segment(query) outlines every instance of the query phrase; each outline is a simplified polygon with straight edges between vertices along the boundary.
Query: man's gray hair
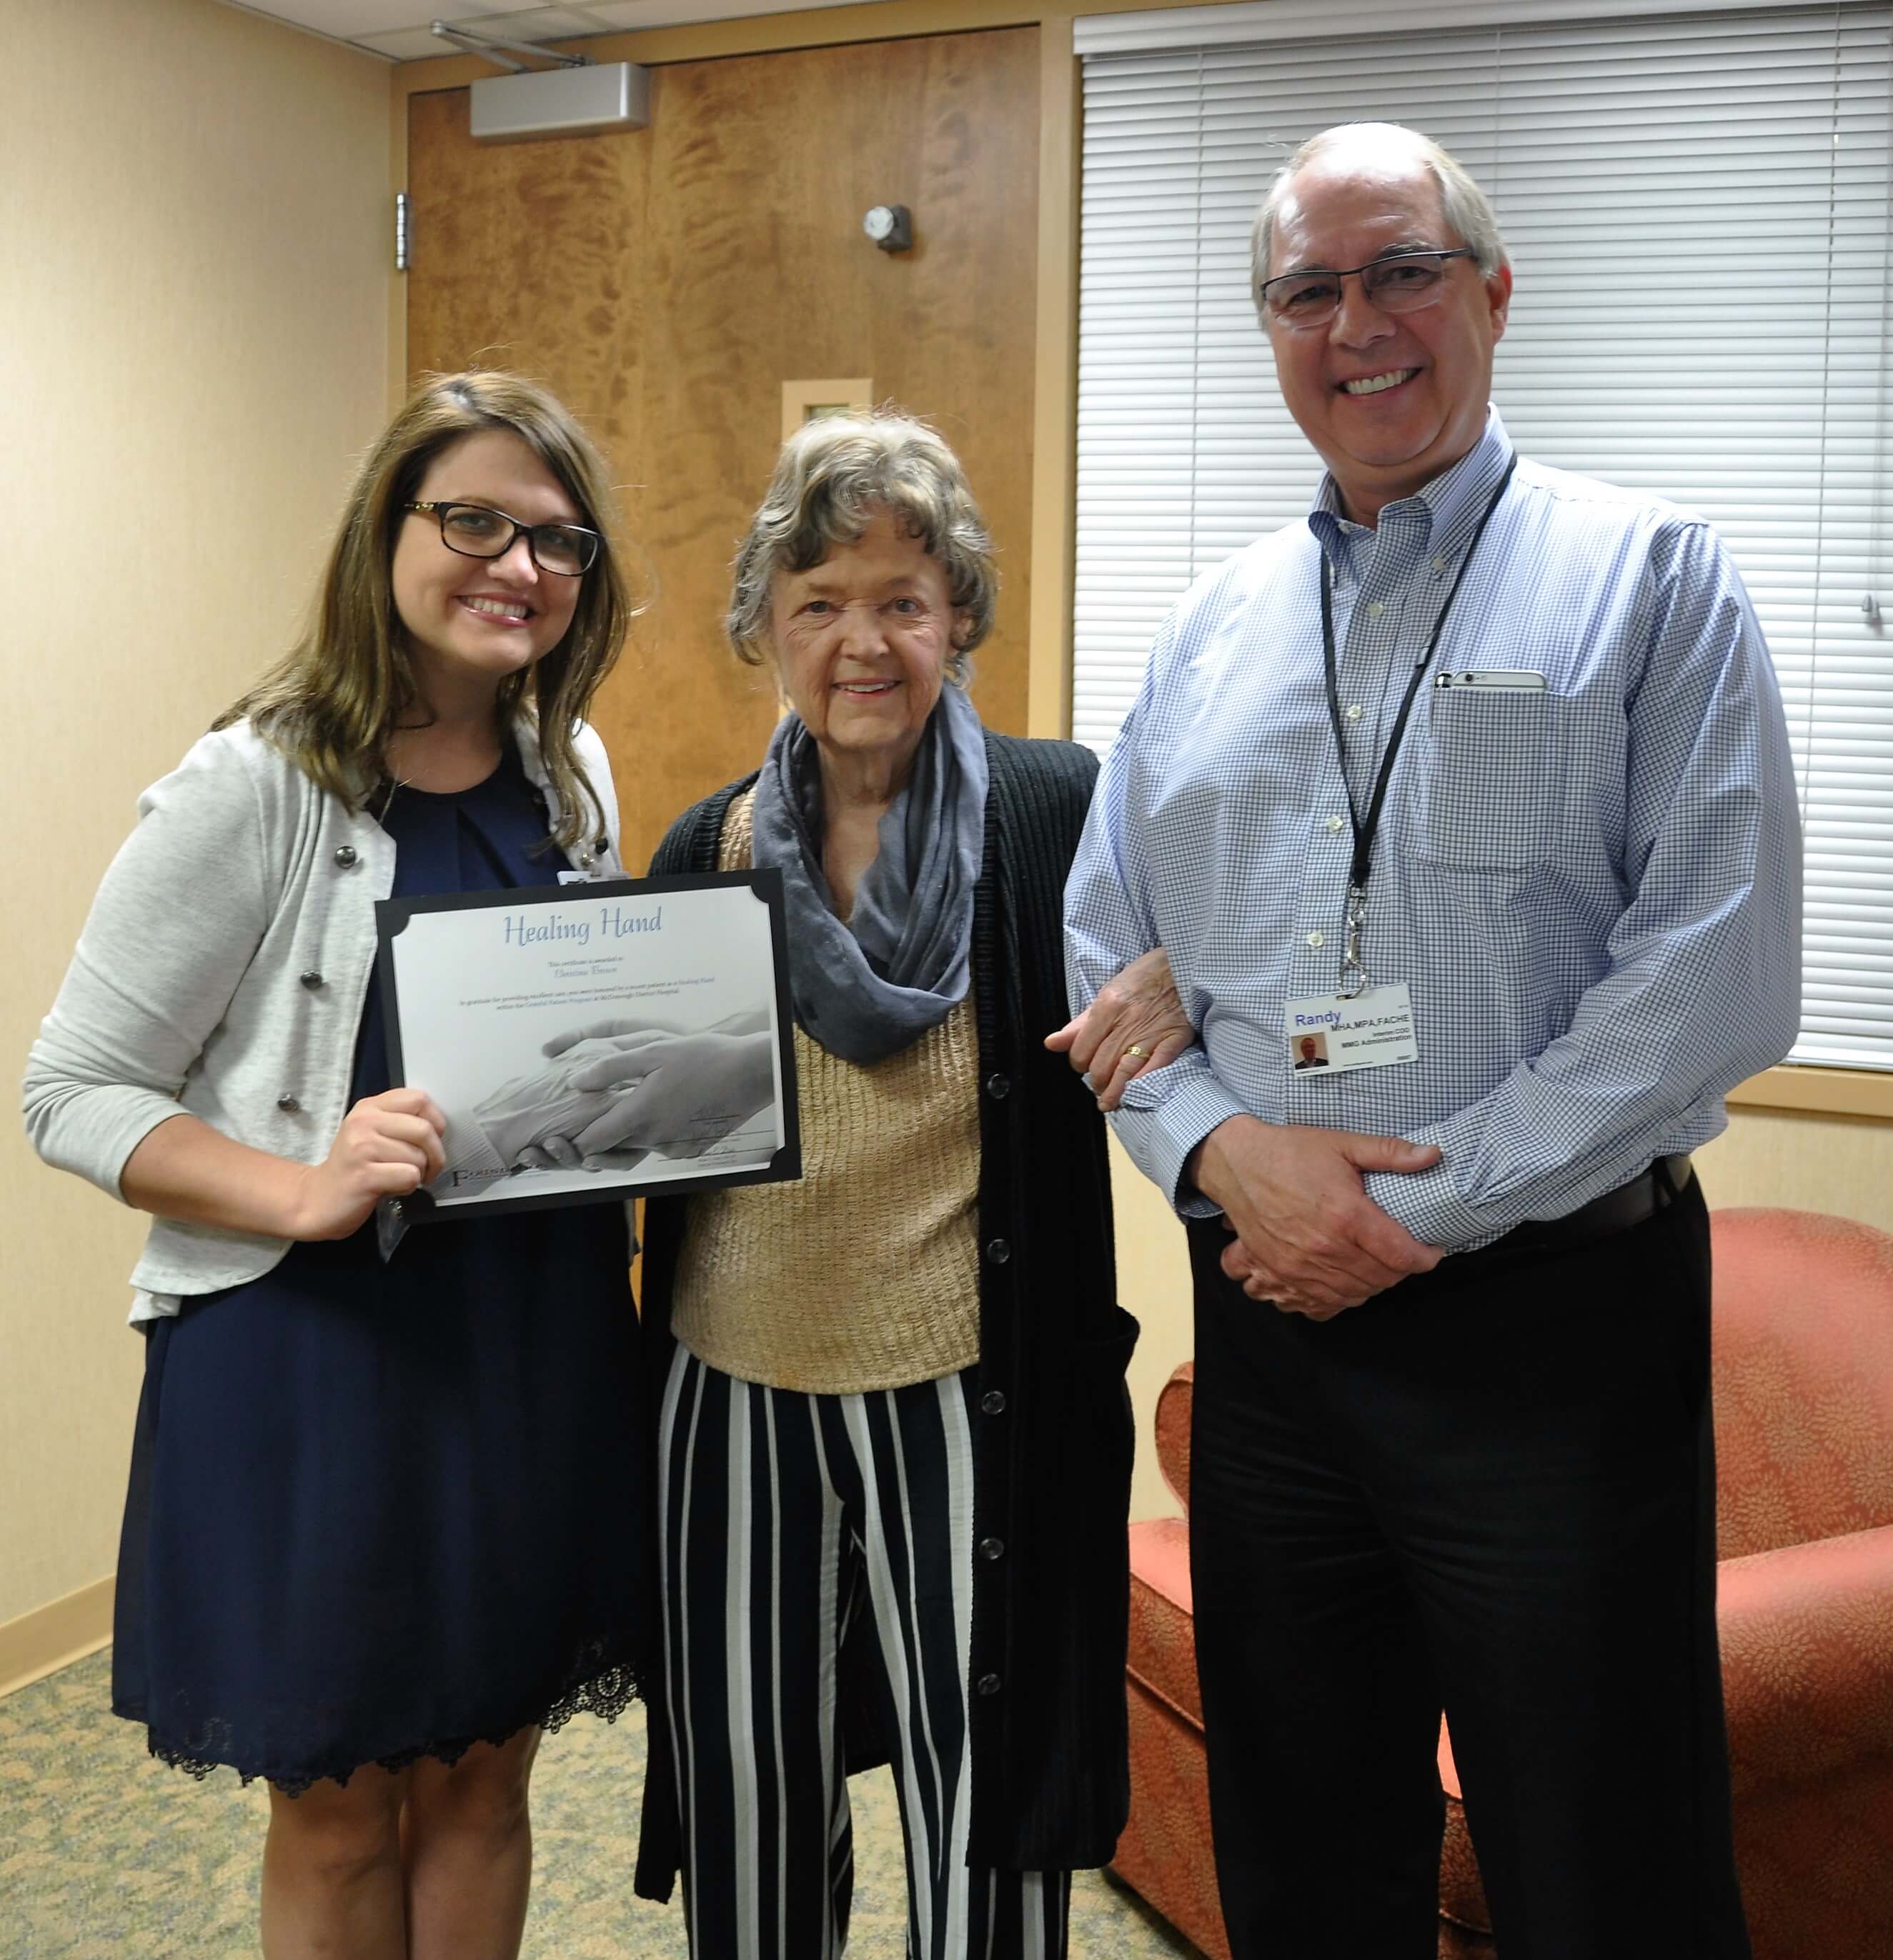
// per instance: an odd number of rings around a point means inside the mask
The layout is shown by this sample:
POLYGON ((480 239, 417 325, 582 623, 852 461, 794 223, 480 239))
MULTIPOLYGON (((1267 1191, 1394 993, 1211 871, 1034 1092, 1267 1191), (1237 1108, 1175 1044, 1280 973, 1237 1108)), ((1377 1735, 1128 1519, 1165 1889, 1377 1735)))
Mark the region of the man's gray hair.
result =
POLYGON ((1252 288, 1258 313, 1262 307, 1262 287, 1269 276, 1274 223, 1292 180, 1302 169, 1334 149, 1353 143, 1384 142, 1390 148, 1404 148, 1429 169, 1439 189, 1443 220, 1448 229, 1473 251, 1479 273, 1489 277, 1510 262, 1491 202, 1462 164, 1424 133, 1395 123, 1360 123, 1336 126, 1307 138, 1274 177, 1257 214, 1252 234, 1252 288))
POLYGON ((883 509, 943 567, 953 610, 963 621, 946 665, 946 678, 963 686, 971 676, 970 654, 991 632, 997 584, 991 537, 956 455, 937 432, 913 418, 889 412, 821 416, 803 425, 784 443, 770 485, 737 554, 725 629, 733 650, 745 662, 761 665, 770 651, 770 597, 778 575, 807 571, 823 561, 835 546, 858 539, 877 511, 883 509))

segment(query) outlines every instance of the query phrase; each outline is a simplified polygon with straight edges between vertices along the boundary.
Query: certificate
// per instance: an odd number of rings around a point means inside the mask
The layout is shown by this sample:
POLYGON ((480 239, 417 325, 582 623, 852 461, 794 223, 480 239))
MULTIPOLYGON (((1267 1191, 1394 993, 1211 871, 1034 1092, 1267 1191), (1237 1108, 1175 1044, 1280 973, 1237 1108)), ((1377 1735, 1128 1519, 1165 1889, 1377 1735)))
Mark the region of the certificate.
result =
POLYGON ((801 1162, 779 872, 756 871, 605 881, 385 901, 375 906, 392 1083, 425 1090, 446 1115, 445 1169, 421 1195, 384 1203, 379 1220, 384 1252, 417 1218, 590 1202, 657 1189, 678 1191, 799 1178, 801 1162))

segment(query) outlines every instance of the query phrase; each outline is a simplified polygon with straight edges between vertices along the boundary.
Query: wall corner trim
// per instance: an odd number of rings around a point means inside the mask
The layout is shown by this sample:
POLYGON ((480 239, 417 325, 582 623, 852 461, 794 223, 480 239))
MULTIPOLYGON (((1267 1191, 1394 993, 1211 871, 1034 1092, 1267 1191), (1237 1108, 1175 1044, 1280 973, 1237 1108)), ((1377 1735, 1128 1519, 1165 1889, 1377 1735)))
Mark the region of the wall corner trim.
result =
POLYGON ((0 1625, 0 1698, 6 1696, 108 1645, 112 1633, 116 1577, 109 1575, 0 1625))

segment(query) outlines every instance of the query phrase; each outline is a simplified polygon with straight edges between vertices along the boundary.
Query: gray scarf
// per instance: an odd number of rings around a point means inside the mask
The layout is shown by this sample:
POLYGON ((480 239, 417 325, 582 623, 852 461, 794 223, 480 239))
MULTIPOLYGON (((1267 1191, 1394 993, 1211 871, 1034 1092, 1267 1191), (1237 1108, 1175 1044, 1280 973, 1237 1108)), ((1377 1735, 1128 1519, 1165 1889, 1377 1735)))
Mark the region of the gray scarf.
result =
POLYGON ((797 1022, 829 1052, 854 1063, 873 1063, 908 1047, 943 1019, 967 994, 975 888, 981 874, 988 773, 982 725, 963 689, 948 683, 926 725, 908 780, 880 822, 878 854, 858 884, 851 923, 838 918, 822 865, 822 819, 818 746, 798 715, 784 716, 772 737, 752 804, 753 864, 783 873, 789 972, 797 1022))

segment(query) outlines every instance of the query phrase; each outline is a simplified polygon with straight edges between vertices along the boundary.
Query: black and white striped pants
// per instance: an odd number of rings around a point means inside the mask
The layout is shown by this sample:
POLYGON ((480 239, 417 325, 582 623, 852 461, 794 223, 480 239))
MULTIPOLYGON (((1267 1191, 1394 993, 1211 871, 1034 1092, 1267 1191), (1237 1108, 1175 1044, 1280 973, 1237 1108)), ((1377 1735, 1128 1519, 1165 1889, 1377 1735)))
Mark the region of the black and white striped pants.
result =
POLYGON ((663 1579, 667 1704, 682 1806, 684 1895, 693 1960, 837 1960, 845 1945, 853 1876, 851 1822, 839 1730, 838 1661, 843 1636, 864 1613, 877 1638, 883 1729, 899 1738, 894 1770, 907 1853, 910 1960, 1064 1960, 1071 1874, 969 1869, 966 1861, 971 1784, 966 1694, 972 1583, 973 1372, 867 1395, 813 1395, 774 1389, 723 1376, 679 1346, 667 1387, 660 1429, 663 1579))

